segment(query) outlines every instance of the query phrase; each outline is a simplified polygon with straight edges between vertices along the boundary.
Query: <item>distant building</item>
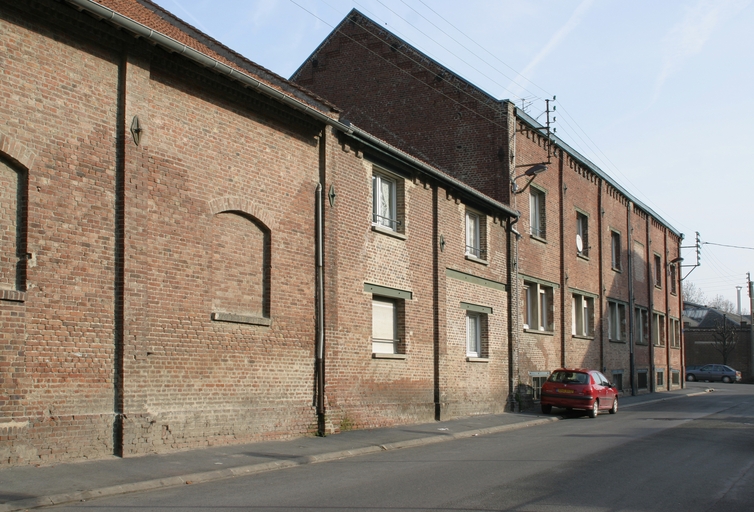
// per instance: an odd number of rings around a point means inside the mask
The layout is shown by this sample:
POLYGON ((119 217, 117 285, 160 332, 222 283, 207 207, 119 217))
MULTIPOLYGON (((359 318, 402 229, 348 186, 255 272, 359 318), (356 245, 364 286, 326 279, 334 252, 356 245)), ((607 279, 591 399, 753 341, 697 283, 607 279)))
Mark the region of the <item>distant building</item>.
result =
POLYGON ((685 345, 686 365, 701 365, 713 363, 726 364, 741 372, 744 380, 752 378, 751 358, 752 342, 750 317, 727 313, 715 308, 688 302, 684 302, 683 319, 683 325, 685 345), (726 347, 722 342, 723 336, 727 337, 730 345, 726 347), (725 351, 727 358, 723 355, 725 351))

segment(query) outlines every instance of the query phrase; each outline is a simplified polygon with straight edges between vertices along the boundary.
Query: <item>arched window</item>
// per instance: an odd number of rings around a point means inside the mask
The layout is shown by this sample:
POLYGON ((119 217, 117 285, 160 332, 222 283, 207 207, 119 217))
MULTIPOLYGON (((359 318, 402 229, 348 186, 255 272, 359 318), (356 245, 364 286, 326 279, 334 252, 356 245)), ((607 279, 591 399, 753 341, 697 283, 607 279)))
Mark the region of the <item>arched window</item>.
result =
POLYGON ((25 291, 26 283, 26 224, 25 219, 27 190, 27 172, 0 154, 0 289, 20 291, 25 291))
POLYGON ((224 211, 213 215, 212 226, 213 239, 212 250, 212 316, 213 320, 262 325, 270 325, 270 260, 271 254, 270 231, 262 222, 245 213, 237 211, 224 211))

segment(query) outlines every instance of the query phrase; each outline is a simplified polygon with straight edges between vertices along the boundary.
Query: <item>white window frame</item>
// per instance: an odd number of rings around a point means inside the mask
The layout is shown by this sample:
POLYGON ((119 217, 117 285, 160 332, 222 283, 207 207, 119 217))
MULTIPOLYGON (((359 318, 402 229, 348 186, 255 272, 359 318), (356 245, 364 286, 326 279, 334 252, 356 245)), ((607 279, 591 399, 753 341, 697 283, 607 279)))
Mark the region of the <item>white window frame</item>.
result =
POLYGON ((611 230, 611 261, 612 269, 620 271, 622 270, 621 263, 621 234, 615 230, 611 230))
POLYGON ((654 253, 654 285, 658 288, 662 288, 662 259, 661 255, 654 253))
POLYGON ((680 320, 673 318, 669 318, 669 326, 670 348, 680 348, 680 320))
POLYGON ((466 314, 466 355, 469 357, 482 357, 482 314, 477 312, 467 311, 466 314))
POLYGON ((396 179, 379 173, 373 173, 372 177, 373 189, 373 204, 372 225, 380 228, 398 232, 399 223, 397 209, 397 187, 398 183, 396 179), (384 193, 385 195, 384 186, 387 185, 387 192, 389 196, 385 202, 384 193), (387 206, 387 211, 383 210, 382 206, 387 206))
POLYGON ((649 342, 649 330, 650 326, 649 322, 648 309, 639 306, 634 307, 634 341, 636 344, 647 345, 649 342))
POLYGON ((546 332, 553 332, 554 328, 554 312, 553 307, 554 295, 554 291, 552 287, 544 285, 531 281, 525 281, 523 289, 524 291, 524 329, 546 332))
POLYGON ((465 216, 465 224, 466 238, 465 255, 478 259, 486 260, 486 255, 484 249, 484 232, 482 222, 486 221, 484 216, 475 212, 467 210, 465 216))
POLYGON ((610 341, 619 341, 623 342, 627 341, 626 316, 626 312, 627 308, 626 304, 620 302, 609 300, 608 303, 608 336, 610 341))
POLYGON ((372 298, 372 353, 397 354, 398 341, 398 305, 397 300, 385 297, 374 295, 372 298), (386 313, 388 309, 392 309, 392 334, 390 338, 379 336, 375 337, 376 333, 378 335, 390 329, 386 329, 377 325, 379 310, 374 308, 383 308, 382 313, 386 313))
POLYGON ((572 297, 572 335, 584 337, 592 337, 594 334, 594 298, 585 295, 574 293, 572 297))
POLYGON ((677 295, 677 271, 676 264, 669 265, 669 273, 668 282, 669 280, 670 293, 673 295, 677 295))
POLYGON ((533 400, 541 400, 541 390, 542 386, 548 377, 546 376, 532 376, 532 388, 533 400))
POLYGON ((666 345, 665 334, 665 315, 659 313, 653 312, 652 320, 653 336, 653 343, 657 346, 663 347, 666 345))
POLYGON ((532 186, 530 189, 529 200, 530 216, 529 215, 530 224, 530 235, 543 239, 546 239, 546 196, 545 192, 532 186))
POLYGON ((577 211, 577 236, 581 237, 582 245, 582 249, 579 251, 577 246, 577 253, 584 257, 588 257, 589 252, 588 237, 588 216, 585 214, 577 211))

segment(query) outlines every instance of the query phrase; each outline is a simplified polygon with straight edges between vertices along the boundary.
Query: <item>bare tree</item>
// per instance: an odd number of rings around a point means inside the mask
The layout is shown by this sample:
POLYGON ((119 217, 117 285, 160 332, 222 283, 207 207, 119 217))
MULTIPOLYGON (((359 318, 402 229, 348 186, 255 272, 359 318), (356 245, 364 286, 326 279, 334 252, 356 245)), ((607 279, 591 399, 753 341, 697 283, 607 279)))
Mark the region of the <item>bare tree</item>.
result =
POLYGON ((721 295, 716 295, 709 303, 708 305, 721 311, 725 313, 736 314, 737 309, 733 302, 727 299, 721 295))
POLYGON ((727 315, 723 315, 722 321, 717 321, 716 323, 714 336, 715 340, 714 346, 716 350, 720 352, 723 358, 723 364, 727 364, 729 355, 734 351, 737 341, 737 334, 732 325, 729 325, 727 319, 727 315))
POLYGON ((683 300, 689 302, 697 304, 704 305, 706 301, 706 296, 703 291, 692 282, 688 281, 682 281, 682 290, 683 300))

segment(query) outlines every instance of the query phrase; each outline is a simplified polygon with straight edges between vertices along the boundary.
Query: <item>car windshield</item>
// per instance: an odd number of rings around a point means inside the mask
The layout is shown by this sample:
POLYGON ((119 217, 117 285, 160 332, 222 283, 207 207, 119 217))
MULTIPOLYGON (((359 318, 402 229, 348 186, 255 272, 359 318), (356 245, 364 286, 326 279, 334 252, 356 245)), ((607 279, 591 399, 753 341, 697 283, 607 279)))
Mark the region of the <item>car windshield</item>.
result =
POLYGON ((547 379, 551 382, 570 384, 588 384, 589 380, 588 374, 579 372, 565 371, 556 371, 547 379))

